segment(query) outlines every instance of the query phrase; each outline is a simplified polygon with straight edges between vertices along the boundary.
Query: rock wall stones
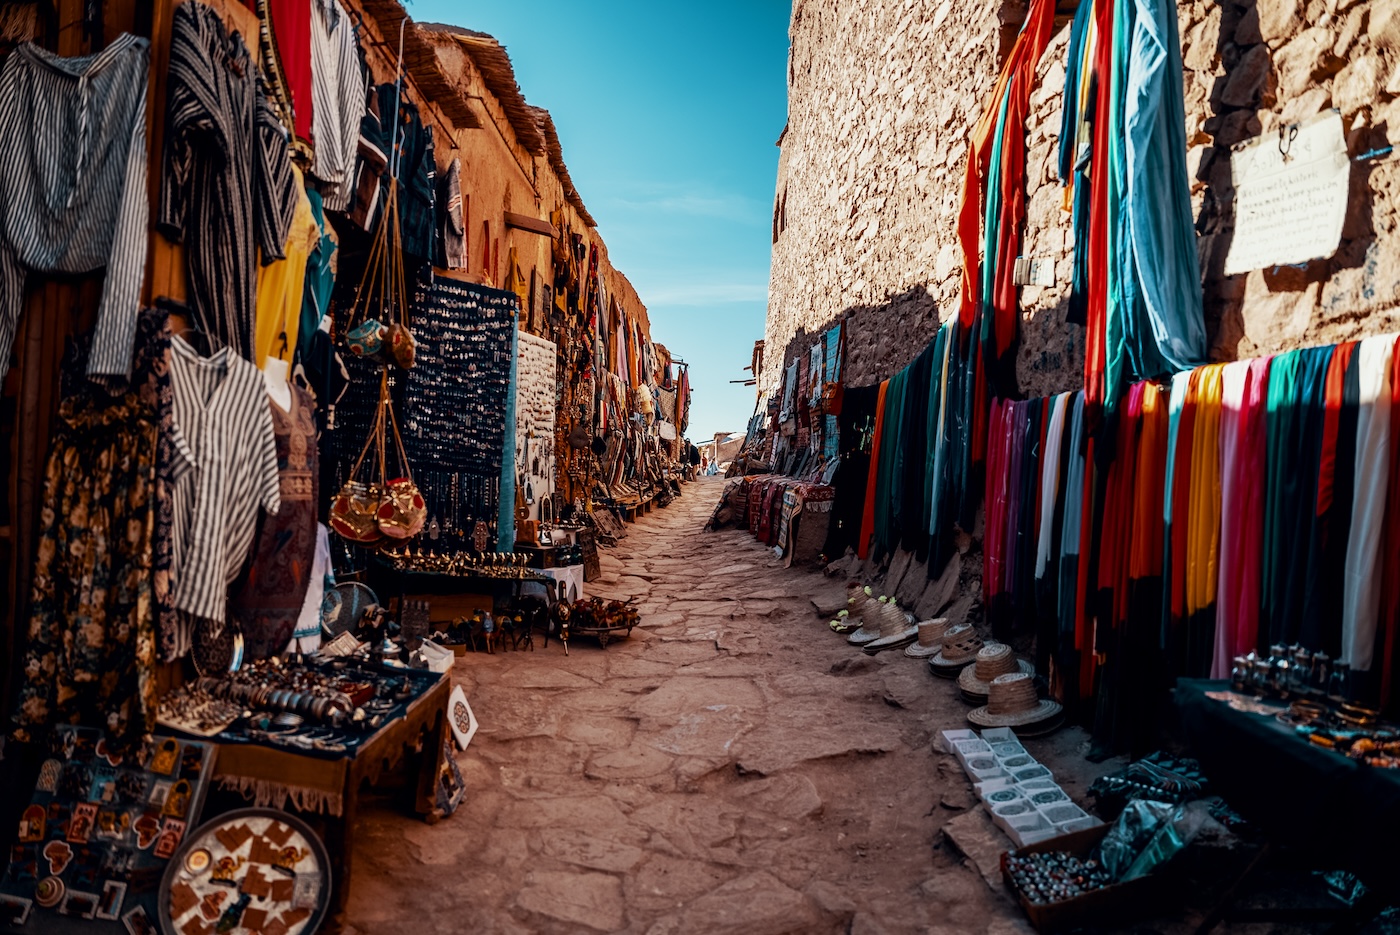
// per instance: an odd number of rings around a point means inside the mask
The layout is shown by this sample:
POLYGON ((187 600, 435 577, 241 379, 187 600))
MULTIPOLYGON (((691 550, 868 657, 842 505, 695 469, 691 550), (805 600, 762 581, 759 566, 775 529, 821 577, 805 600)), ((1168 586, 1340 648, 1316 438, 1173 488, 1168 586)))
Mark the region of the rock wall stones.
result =
MULTIPOLYGON (((1400 137, 1400 9, 1395 0, 1182 0, 1178 7, 1183 49, 1188 151, 1213 359, 1227 360, 1400 329, 1400 163, 1386 149, 1400 137), (1305 266, 1222 276, 1233 220, 1229 152, 1232 145, 1334 106, 1341 110, 1353 159, 1349 217, 1337 255, 1305 266)), ((882 379, 907 364, 932 337, 940 320, 956 314, 960 266, 954 229, 969 136, 1026 6, 1015 0, 793 0, 788 126, 783 135, 775 201, 772 267, 762 390, 777 386, 783 365, 835 320, 847 320, 847 380, 856 385, 882 379)), ((1021 289, 1023 342, 1017 369, 1024 393, 1037 396, 1074 388, 1082 383, 1083 333, 1064 322, 1073 243, 1054 166, 1070 19, 1062 14, 1039 70, 1028 125, 1028 217, 1023 253, 1053 262, 1056 284, 1021 289)))

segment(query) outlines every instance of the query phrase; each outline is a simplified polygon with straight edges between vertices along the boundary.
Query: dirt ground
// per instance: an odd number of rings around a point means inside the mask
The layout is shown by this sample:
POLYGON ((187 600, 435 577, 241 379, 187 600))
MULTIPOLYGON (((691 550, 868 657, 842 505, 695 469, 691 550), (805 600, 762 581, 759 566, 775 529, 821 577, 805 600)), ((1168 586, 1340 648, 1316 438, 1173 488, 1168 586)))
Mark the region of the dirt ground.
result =
MULTIPOLYGON (((589 595, 640 598, 644 624, 629 639, 602 647, 586 636, 529 651, 463 655, 452 675, 466 691, 482 726, 468 750, 457 756, 469 793, 458 813, 432 827, 383 804, 360 811, 349 919, 353 931, 370 934, 626 932, 634 935, 828 933, 1018 933, 1032 931, 994 877, 995 854, 1010 842, 994 833, 980 862, 965 858, 942 833, 950 821, 981 822, 971 788, 956 760, 934 747, 937 731, 968 726, 955 683, 931 677, 924 662, 894 650, 869 658, 830 632, 810 601, 840 593, 843 583, 810 570, 787 569, 745 531, 702 532, 724 481, 707 479, 686 485, 677 501, 640 519, 616 548, 601 550, 603 577, 589 585, 589 595)), ((1024 744, 1080 802, 1092 778, 1122 763, 1089 764, 1085 734, 1069 728, 1024 744)))

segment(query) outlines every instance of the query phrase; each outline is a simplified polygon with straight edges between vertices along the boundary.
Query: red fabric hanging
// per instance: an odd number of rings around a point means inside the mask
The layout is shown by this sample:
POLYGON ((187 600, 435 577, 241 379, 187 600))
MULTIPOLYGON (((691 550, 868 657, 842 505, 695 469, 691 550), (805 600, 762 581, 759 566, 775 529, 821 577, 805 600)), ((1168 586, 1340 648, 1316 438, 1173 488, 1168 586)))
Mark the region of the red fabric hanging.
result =
POLYGON ((1087 274, 1088 286, 1086 317, 1085 395, 1086 415, 1091 426, 1096 425, 1105 400, 1106 342, 1108 251, 1108 183, 1110 174, 1108 132, 1110 117, 1110 95, 1109 90, 1113 29, 1114 0, 1101 0, 1098 12, 1098 42, 1094 72, 1097 88, 1090 169, 1090 208, 1087 274))
POLYGON ((311 48, 311 0, 269 0, 268 7, 278 58, 291 100, 294 116, 293 132, 300 140, 310 140, 313 114, 311 48))
POLYGON ((1198 392, 1200 369, 1191 373, 1179 420, 1178 435, 1174 463, 1170 538, 1171 558, 1170 581, 1163 584, 1170 587, 1170 608, 1173 625, 1183 620, 1186 612, 1186 579, 1188 568, 1188 542, 1192 454, 1194 444, 1196 399, 1198 392))
MULTIPOLYGON (((1001 228, 1019 243, 1020 227, 1025 215, 1024 193, 1025 123, 1036 67, 1048 43, 1053 25, 1055 0, 1033 0, 1028 15, 969 140, 969 150, 958 220, 958 237, 963 259, 961 300, 959 318, 963 333, 967 334, 974 324, 980 300, 981 231, 986 182, 989 176, 992 145, 1002 101, 1010 83, 1006 128, 1003 134, 1003 154, 1011 153, 1010 167, 1015 169, 1014 173, 1003 172, 1000 181, 1004 194, 1015 194, 1003 201, 1001 228)), ((1012 288, 1011 315, 1017 314, 1012 288)), ((1009 283, 1013 269, 1007 268, 1005 277, 1009 283)), ((998 327, 998 344, 1000 349, 1002 330, 998 327)), ((999 256, 1007 253, 999 246, 999 256)))
POLYGON ((874 529, 875 499, 881 442, 883 431, 886 396, 889 380, 880 382, 877 399, 875 424, 872 439, 871 456, 867 479, 866 491, 857 550, 858 557, 863 560, 867 558, 874 529))
POLYGON ((1115 457, 1108 473, 1100 534, 1098 587, 1109 592, 1111 599, 1106 623, 1115 628, 1126 622, 1128 611, 1129 577, 1134 516, 1135 484, 1137 461, 1138 426, 1141 413, 1144 384, 1137 384, 1130 388, 1117 433, 1115 457))
MULTIPOLYGON (((1326 377, 1325 394, 1324 430, 1320 461, 1315 515, 1322 518, 1329 513, 1333 502, 1333 493, 1337 464, 1337 446, 1346 374, 1350 362, 1356 347, 1356 342, 1345 342, 1337 345, 1331 359, 1326 377)), ((1324 533, 1323 546, 1327 546, 1324 533)))

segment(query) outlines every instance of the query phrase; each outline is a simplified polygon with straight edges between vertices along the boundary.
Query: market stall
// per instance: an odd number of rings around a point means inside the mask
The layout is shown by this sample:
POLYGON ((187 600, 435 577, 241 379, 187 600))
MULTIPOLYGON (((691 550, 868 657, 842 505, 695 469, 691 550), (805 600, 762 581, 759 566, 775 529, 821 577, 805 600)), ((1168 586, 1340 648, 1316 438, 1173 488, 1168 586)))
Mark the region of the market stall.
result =
POLYGON ((450 814, 462 797, 446 733, 464 746, 475 718, 448 675, 454 653, 565 636, 570 616, 608 632, 629 632, 637 617, 587 600, 584 577, 597 571, 594 503, 652 502, 673 495, 690 388, 684 371, 652 337, 642 302, 612 264, 564 167, 549 114, 524 104, 500 44, 475 32, 414 24, 397 3, 375 0, 248 4, 228 0, 95 4, 58 0, 55 19, 18 17, 0 52, 1 204, 22 209, 0 218, 0 409, 14 440, 0 544, 13 586, 5 606, 5 784, 19 837, 0 883, 0 926, 15 931, 308 932, 335 928, 351 883, 355 817, 362 788, 403 770, 416 791, 414 811, 431 821, 450 814), (487 133, 462 76, 479 77, 522 150, 500 149, 504 128, 487 133))

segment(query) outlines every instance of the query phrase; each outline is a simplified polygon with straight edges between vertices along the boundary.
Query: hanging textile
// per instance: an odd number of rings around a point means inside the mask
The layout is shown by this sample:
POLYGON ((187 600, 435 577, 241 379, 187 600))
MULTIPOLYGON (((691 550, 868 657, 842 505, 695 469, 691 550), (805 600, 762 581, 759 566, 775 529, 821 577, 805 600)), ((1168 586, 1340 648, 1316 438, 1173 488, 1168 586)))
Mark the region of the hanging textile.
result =
POLYGON ((107 266, 88 366, 92 376, 125 376, 129 375, 148 240, 146 109, 149 45, 145 39, 123 33, 98 55, 63 59, 27 42, 7 56, 0 72, 0 379, 6 374, 22 305, 26 269, 74 274, 107 266))
MULTIPOLYGON (((1055 0, 1032 0, 1026 18, 984 110, 972 132, 959 211, 958 234, 962 257, 962 284, 959 317, 965 342, 970 333, 979 332, 988 358, 990 383, 1005 395, 1015 392, 1014 353, 1019 331, 1019 308, 1014 281, 1014 260, 1019 254, 1025 211, 1025 124, 1037 65, 1050 37, 1054 18, 1055 0)), ((986 416, 978 409, 979 421, 986 416)))
POLYGON ((1266 433, 1268 447, 1260 628, 1260 642, 1290 644, 1299 641, 1302 630, 1308 554, 1312 535, 1324 433, 1325 380, 1334 349, 1327 346, 1279 354, 1270 365, 1266 433))
POLYGON ((872 538, 874 536, 877 510, 877 480, 881 467, 880 463, 883 446, 883 438, 885 415, 885 406, 889 384, 888 380, 880 383, 875 405, 875 418, 872 438, 870 443, 871 457, 868 470, 861 522, 857 545, 857 555, 863 560, 868 557, 872 538))
POLYGON ((168 579, 170 565, 168 492, 161 485, 162 458, 169 454, 160 437, 171 432, 170 333, 165 312, 145 311, 137 323, 131 387, 116 394, 73 377, 88 370, 85 354, 71 352, 64 366, 64 393, 46 466, 23 667, 18 686, 15 739, 29 740, 56 723, 103 725, 115 750, 126 749, 154 727, 156 708, 156 626, 172 610, 168 579))
POLYGON ((848 548, 855 549, 858 545, 871 461, 870 443, 874 430, 878 390, 876 386, 844 388, 841 415, 836 418, 839 424, 839 464, 833 482, 835 492, 826 542, 822 551, 830 560, 843 556, 848 548))
POLYGON ((312 578, 317 538, 317 515, 320 505, 317 480, 319 471, 313 396, 301 386, 292 385, 291 410, 284 410, 270 401, 276 449, 280 504, 277 514, 264 519, 254 545, 252 562, 231 597, 230 612, 245 636, 247 657, 259 660, 282 652, 293 637, 312 578))
POLYGON ((230 347, 245 359, 254 359, 255 284, 259 250, 264 262, 281 259, 296 202, 296 191, 284 131, 261 94, 250 57, 238 34, 229 35, 217 13, 199 2, 188 2, 176 7, 173 19, 164 163, 159 224, 165 235, 186 246, 190 299, 195 323, 209 338, 214 348, 230 347))
POLYGON ((1382 583, 1380 545, 1383 538, 1387 481, 1390 474, 1392 370, 1395 341, 1393 334, 1362 340, 1358 350, 1359 401, 1356 454, 1352 473, 1357 480, 1351 510, 1350 532, 1346 549, 1342 627, 1342 657, 1354 671, 1369 671, 1372 667, 1380 613, 1382 583))
POLYGON ((354 171, 359 133, 365 107, 367 79, 359 55, 354 25, 349 15, 337 0, 311 0, 311 49, 312 93, 311 134, 316 146, 311 174, 323 184, 326 210, 345 211, 354 187, 354 171))
POLYGON ((1196 366, 1207 356, 1199 268, 1187 170, 1181 52, 1175 6, 1160 0, 1105 0, 1097 4, 1080 4, 1071 30, 1058 163, 1060 181, 1067 186, 1076 243, 1068 320, 1087 324, 1085 378, 1091 404, 1112 414, 1128 383, 1196 366))

